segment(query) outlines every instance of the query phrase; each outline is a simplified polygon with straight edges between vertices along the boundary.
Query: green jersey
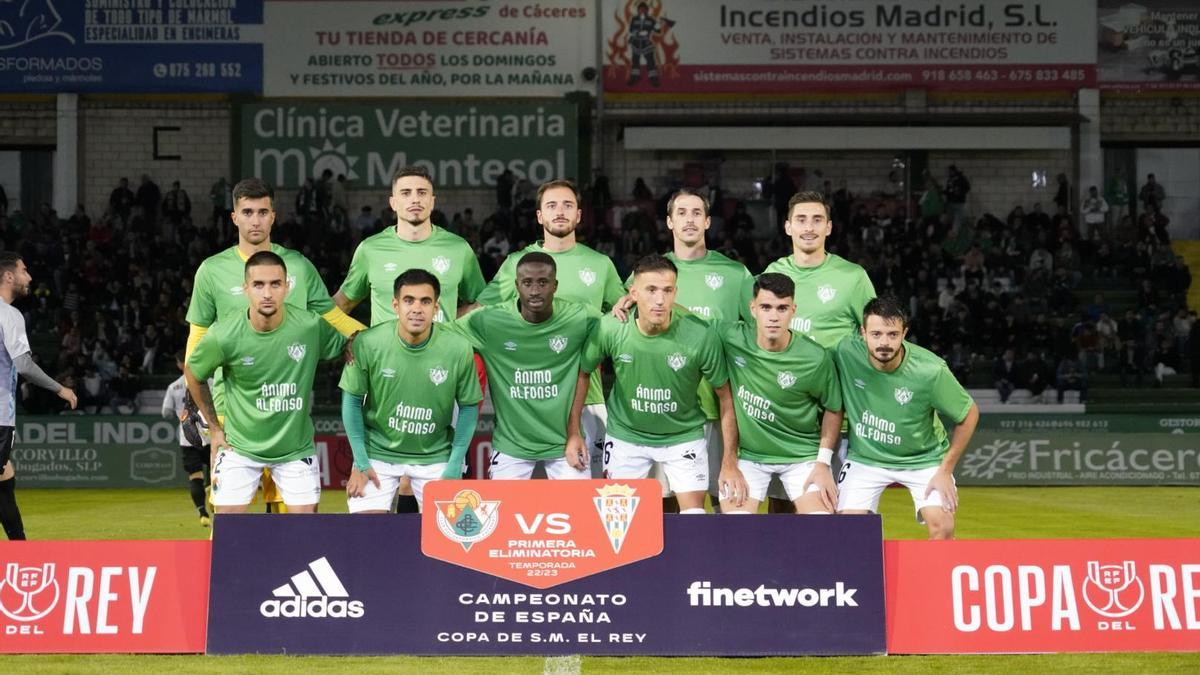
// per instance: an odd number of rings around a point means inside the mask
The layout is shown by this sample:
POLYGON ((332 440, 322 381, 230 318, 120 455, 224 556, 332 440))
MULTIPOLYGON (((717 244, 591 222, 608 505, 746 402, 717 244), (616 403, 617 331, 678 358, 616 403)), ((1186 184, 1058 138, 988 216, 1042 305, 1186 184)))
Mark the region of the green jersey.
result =
MULTIPOLYGON (((708 251, 704 257, 696 260, 681 260, 672 252, 664 255, 678 267, 676 303, 685 307, 696 316, 709 321, 718 320, 733 322, 740 318, 751 321, 749 306, 752 296, 754 279, 745 266, 716 251, 708 251)), ((707 419, 716 420, 719 415, 718 405, 711 385, 706 381, 702 381, 698 391, 700 403, 707 419)), ((624 283, 627 288, 632 285, 633 278, 631 274, 624 283)))
POLYGON ((755 324, 743 322, 730 323, 720 322, 717 326, 726 356, 738 427, 739 457, 750 461, 770 464, 815 461, 820 442, 821 417, 823 410, 841 411, 842 397, 837 372, 828 352, 809 338, 793 332, 787 347, 781 352, 766 351, 757 344, 755 324))
POLYGON ((611 316, 602 317, 598 328, 589 339, 581 366, 584 371, 592 371, 606 358, 611 358, 616 378, 607 401, 609 434, 627 442, 653 446, 673 445, 702 438, 705 417, 695 393, 702 377, 715 386, 722 386, 728 379, 724 355, 717 335, 704 320, 674 309, 669 329, 655 336, 644 335, 637 326, 635 310, 624 323, 611 316))
POLYGON ((396 315, 392 305, 394 280, 405 271, 414 268, 426 269, 438 277, 441 286, 438 311, 434 321, 452 321, 457 315, 458 303, 473 303, 485 285, 476 254, 466 240, 437 226, 432 226, 432 233, 426 239, 414 242, 401 239, 393 228, 388 228, 362 241, 355 251, 345 280, 340 290, 351 302, 358 302, 370 294, 372 326, 395 319, 396 315))
MULTIPOLYGON (((186 316, 187 323, 206 328, 223 319, 248 312, 248 302, 244 294, 245 265, 246 259, 236 245, 203 260, 195 275, 192 294, 186 316)), ((307 309, 323 316, 335 306, 323 281, 313 264, 299 252, 274 244, 270 250, 280 256, 286 265, 289 291, 284 304, 300 309, 307 309)), ((213 402, 218 415, 225 415, 224 387, 220 386, 223 374, 219 368, 214 374, 213 402)))
POLYGON ((903 360, 898 368, 890 373, 877 370, 869 361, 866 343, 860 336, 853 335, 842 339, 831 353, 840 375, 843 401, 849 426, 849 458, 867 465, 900 470, 919 469, 939 465, 949 446, 946 431, 937 413, 947 416, 956 424, 964 420, 974 401, 957 381, 943 360, 928 350, 905 341, 903 360))
POLYGON ((346 339, 321 317, 307 310, 287 307, 280 326, 269 332, 259 332, 254 329, 246 312, 219 320, 201 339, 186 362, 198 379, 203 381, 220 368, 224 373, 222 381, 214 386, 223 390, 226 407, 224 428, 228 444, 237 453, 263 463, 281 463, 314 455, 314 427, 310 416, 313 380, 318 361, 332 359, 341 355, 346 339))
POLYGON ((398 336, 398 320, 394 319, 374 326, 358 335, 352 346, 355 361, 344 368, 339 387, 349 394, 366 397, 363 408, 368 456, 372 459, 398 464, 433 464, 449 461, 453 436, 452 422, 456 402, 463 406, 477 404, 482 398, 471 346, 464 337, 435 324, 428 340, 418 347, 411 347, 398 336))
POLYGON ((564 454, 567 422, 575 391, 581 356, 589 335, 595 330, 600 318, 598 311, 579 304, 555 298, 552 316, 542 323, 530 323, 521 316, 516 300, 483 308, 466 315, 453 325, 468 338, 484 360, 496 415, 493 443, 495 450, 514 457, 530 460, 560 459, 564 454))
MULTIPOLYGON (((566 251, 560 252, 545 251, 543 242, 539 241, 509 255, 488 286, 479 297, 480 304, 489 305, 498 304, 516 299, 515 275, 517 263, 527 253, 535 251, 546 253, 555 260, 558 286, 554 297, 582 304, 601 312, 607 312, 625 293, 616 270, 611 259, 587 246, 578 243, 566 251)), ((591 378, 586 404, 602 403, 604 400, 600 374, 597 370, 591 378)))
POLYGON ((770 264, 764 272, 783 273, 794 281, 797 312, 791 323, 792 330, 806 334, 824 347, 830 348, 846 335, 856 332, 862 326, 862 311, 867 302, 876 295, 872 282, 863 268, 836 255, 827 253, 824 261, 816 267, 799 267, 792 256, 781 258, 770 264))

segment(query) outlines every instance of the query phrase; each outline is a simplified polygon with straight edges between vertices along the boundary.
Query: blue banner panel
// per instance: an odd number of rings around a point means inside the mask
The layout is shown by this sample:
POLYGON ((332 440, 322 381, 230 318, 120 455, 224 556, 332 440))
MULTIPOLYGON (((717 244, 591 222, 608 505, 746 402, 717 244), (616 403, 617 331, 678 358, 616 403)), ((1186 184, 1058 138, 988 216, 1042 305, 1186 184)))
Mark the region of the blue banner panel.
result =
POLYGON ((24 0, 15 2, 0 2, 0 92, 34 93, 97 92, 156 93, 171 92, 262 92, 263 52, 262 42, 263 0, 24 0))
POLYGON ((527 655, 727 655, 880 654, 885 648, 881 522, 878 516, 799 517, 789 516, 665 516, 663 554, 541 591, 422 555, 419 517, 403 515, 291 515, 284 517, 226 515, 215 529, 209 611, 208 653, 527 655))

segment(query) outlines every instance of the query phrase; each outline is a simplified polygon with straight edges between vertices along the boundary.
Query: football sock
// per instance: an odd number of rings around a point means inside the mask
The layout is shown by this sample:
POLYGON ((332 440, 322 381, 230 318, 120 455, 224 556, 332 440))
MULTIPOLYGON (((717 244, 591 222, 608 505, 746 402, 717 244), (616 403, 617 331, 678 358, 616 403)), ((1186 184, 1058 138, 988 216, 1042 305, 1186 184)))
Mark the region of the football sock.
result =
POLYGON ((397 504, 396 513, 419 513, 418 503, 414 495, 400 495, 397 500, 397 504))
POLYGON ((26 539, 21 515, 15 497, 15 477, 0 482, 0 522, 9 540, 15 541, 26 539))
POLYGON ((189 480, 189 490, 191 498, 199 515, 204 516, 208 515, 205 505, 205 490, 203 478, 193 478, 189 480))
POLYGON ((704 514, 707 512, 702 508, 687 508, 681 510, 680 513, 682 515, 697 515, 704 514))

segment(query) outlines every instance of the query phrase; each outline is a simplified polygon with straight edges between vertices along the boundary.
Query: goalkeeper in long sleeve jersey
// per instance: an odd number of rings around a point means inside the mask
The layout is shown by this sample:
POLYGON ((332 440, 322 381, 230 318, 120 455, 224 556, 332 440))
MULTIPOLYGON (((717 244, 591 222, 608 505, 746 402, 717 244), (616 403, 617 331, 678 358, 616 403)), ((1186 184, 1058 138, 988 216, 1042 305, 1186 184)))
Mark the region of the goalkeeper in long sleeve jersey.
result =
POLYGON ((864 309, 864 326, 860 335, 846 336, 832 351, 841 378, 842 396, 850 431, 849 455, 839 474, 839 513, 859 514, 877 511, 881 492, 894 482, 905 486, 912 496, 918 521, 927 524, 929 539, 953 539, 958 499, 953 473, 973 434, 979 419, 979 408, 955 378, 943 360, 927 350, 906 341, 908 318, 902 306, 892 297, 872 299, 864 309), (957 426, 949 440, 938 414, 948 418, 957 426))
POLYGON ((359 335, 352 346, 354 360, 344 368, 339 386, 343 391, 342 416, 355 461, 346 488, 350 513, 388 513, 402 478, 408 478, 419 507, 425 484, 431 480, 461 478, 463 461, 476 426, 481 393, 471 346, 464 337, 433 321, 439 306, 440 285, 436 276, 426 270, 413 268, 405 271, 394 280, 393 313, 399 318, 376 325, 359 335), (454 421, 455 404, 460 410, 454 421))
MULTIPOLYGON (((626 294, 614 265, 610 258, 577 241, 576 231, 582 216, 579 196, 574 184, 566 180, 553 180, 540 185, 537 194, 538 209, 536 216, 543 229, 543 239, 509 255, 491 282, 479 297, 479 303, 486 306, 515 300, 517 295, 515 283, 517 264, 526 253, 539 252, 552 256, 556 265, 557 298, 581 304, 598 312, 606 312, 626 294)), ((600 478, 603 472, 602 459, 607 417, 600 372, 596 370, 590 378, 581 423, 583 436, 590 453, 592 478, 600 478)))
POLYGON ((314 513, 320 500, 320 469, 315 455, 314 430, 311 415, 313 381, 318 361, 340 358, 347 340, 320 316, 308 310, 286 305, 288 269, 282 257, 272 251, 260 251, 251 256, 244 266, 244 296, 249 300, 249 310, 221 318, 202 338, 184 364, 188 389, 206 419, 218 421, 210 425, 212 480, 212 499, 217 513, 244 513, 258 488, 264 469, 270 468, 283 501, 291 513, 314 513), (223 421, 216 413, 206 379, 219 369, 224 370, 222 382, 216 386, 224 391, 226 411, 223 421))
MULTIPOLYGON (((234 209, 231 216, 238 232, 237 244, 204 260, 196 272, 186 318, 189 328, 186 355, 190 355, 210 327, 221 319, 246 313, 247 303, 243 283, 245 262, 258 251, 270 251, 279 256, 287 267, 288 292, 286 302, 291 307, 307 309, 320 315, 344 337, 366 328, 336 307, 313 264, 300 253, 272 243, 270 237, 275 218, 273 190, 259 178, 247 178, 236 184, 232 191, 234 209)), ((218 415, 225 415, 224 388, 220 384, 224 369, 218 369, 214 375, 215 384, 213 390, 215 409, 218 415)), ((263 482, 263 495, 269 509, 279 509, 280 498, 268 473, 263 482)))

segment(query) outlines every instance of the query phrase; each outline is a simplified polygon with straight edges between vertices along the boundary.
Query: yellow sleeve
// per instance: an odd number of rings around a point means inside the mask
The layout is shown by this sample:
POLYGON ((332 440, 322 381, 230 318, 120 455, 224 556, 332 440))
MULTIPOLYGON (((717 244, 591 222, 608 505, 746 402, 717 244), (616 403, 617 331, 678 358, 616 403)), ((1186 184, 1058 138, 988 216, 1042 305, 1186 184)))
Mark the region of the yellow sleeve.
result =
POLYGON ((185 359, 191 355, 196 346, 207 332, 210 328, 194 324, 189 324, 189 332, 185 349, 185 359))
POLYGON ((334 328, 344 337, 349 337, 355 333, 366 329, 368 327, 348 315, 341 308, 335 307, 322 315, 323 319, 329 323, 334 328))

